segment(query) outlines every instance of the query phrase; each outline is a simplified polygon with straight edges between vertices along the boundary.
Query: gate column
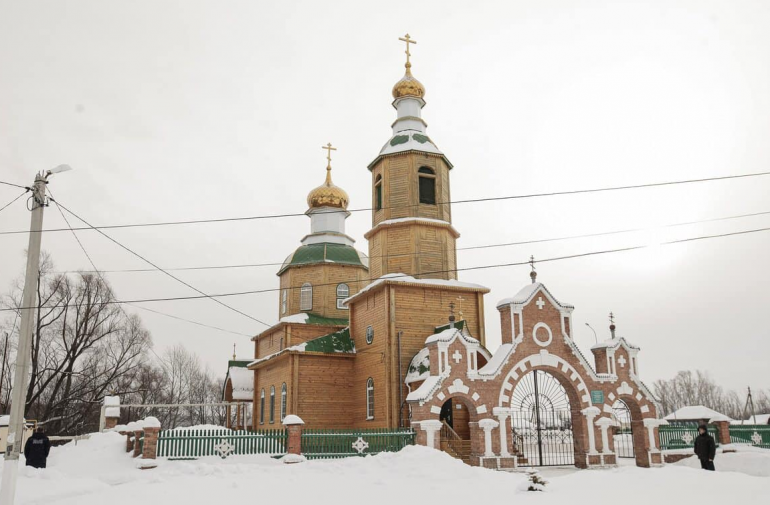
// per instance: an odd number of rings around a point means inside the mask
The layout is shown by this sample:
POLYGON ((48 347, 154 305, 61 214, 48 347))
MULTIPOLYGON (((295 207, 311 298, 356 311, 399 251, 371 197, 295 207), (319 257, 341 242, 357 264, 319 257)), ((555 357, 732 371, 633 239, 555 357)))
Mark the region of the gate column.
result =
POLYGON ((510 457, 510 453, 508 449, 508 443, 507 438, 508 426, 507 419, 511 416, 511 412, 507 409, 499 408, 493 408, 493 414, 499 419, 500 445, 500 457, 510 457))
POLYGON ((484 436, 485 448, 484 457, 493 457, 494 453, 492 447, 492 430, 500 425, 498 422, 491 419, 483 419, 478 422, 479 427, 481 427, 484 431, 484 436))
POLYGON ((594 425, 594 419, 601 413, 598 408, 593 406, 584 409, 580 412, 586 417, 587 430, 589 446, 589 459, 588 463, 591 465, 590 456, 598 456, 598 453, 596 449, 595 430, 594 425))

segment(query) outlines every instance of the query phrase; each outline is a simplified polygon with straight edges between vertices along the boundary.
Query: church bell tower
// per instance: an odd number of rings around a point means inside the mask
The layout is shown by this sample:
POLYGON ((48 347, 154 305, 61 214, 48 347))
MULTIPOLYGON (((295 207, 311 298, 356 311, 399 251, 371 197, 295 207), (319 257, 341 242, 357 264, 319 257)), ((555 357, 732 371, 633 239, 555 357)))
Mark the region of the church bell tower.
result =
POLYGON ((369 167, 372 175, 372 229, 364 236, 369 240, 370 274, 372 279, 394 273, 406 274, 417 278, 456 279, 456 239, 460 236, 451 223, 450 188, 449 174, 452 165, 426 133, 427 124, 421 117, 421 111, 425 104, 425 87, 411 74, 410 45, 416 43, 408 34, 400 40, 406 43, 405 75, 393 87, 393 105, 398 115, 392 126, 392 136, 369 167))

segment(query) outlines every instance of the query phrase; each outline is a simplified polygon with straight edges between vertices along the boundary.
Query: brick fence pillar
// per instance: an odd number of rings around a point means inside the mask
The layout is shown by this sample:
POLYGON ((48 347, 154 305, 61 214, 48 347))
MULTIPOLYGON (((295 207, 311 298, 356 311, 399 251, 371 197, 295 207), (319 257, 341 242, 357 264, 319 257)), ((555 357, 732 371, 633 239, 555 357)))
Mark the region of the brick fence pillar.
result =
POLYGON ((118 396, 105 396, 103 400, 105 420, 104 427, 107 430, 113 429, 118 425, 120 416, 120 401, 118 396))
POLYGON ((139 431, 134 431, 133 457, 137 457, 141 455, 141 450, 140 443, 143 432, 142 430, 137 430, 139 431))
POLYGON ((296 415, 289 415, 284 418, 283 424, 286 428, 288 433, 287 449, 287 453, 299 456, 301 453, 301 440, 304 421, 296 415))
POLYGON ((158 419, 154 417, 149 417, 144 420, 144 438, 142 454, 142 459, 156 459, 157 451, 158 438, 161 427, 161 425, 158 419))
POLYGON ((730 444, 731 442, 729 430, 730 422, 726 420, 721 420, 710 423, 716 426, 718 437, 717 442, 721 445, 730 444))

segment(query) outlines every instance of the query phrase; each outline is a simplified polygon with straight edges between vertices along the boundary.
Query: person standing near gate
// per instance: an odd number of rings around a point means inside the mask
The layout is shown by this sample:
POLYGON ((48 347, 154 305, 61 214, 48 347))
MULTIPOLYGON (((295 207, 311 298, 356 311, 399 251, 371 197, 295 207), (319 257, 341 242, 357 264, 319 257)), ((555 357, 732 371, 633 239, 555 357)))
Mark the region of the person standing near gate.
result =
POLYGON ((698 435, 695 440, 694 445, 694 451, 701 463, 701 469, 713 471, 715 470, 714 461, 716 450, 716 444, 714 439, 707 431, 707 427, 704 425, 700 425, 698 429, 698 435))
POLYGON ((25 444, 24 455, 26 459, 26 465, 36 468, 46 468, 47 457, 48 457, 50 450, 50 443, 49 439, 44 433, 42 428, 37 428, 37 429, 25 444))

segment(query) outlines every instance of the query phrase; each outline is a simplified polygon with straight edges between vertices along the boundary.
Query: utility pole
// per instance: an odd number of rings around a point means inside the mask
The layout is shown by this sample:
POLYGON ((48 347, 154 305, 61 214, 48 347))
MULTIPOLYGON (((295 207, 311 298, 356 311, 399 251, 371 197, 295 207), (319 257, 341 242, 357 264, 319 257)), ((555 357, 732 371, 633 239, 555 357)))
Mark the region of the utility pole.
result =
POLYGON ((10 420, 0 493, 0 505, 14 505, 19 457, 22 447, 25 428, 25 412, 31 354, 31 343, 35 312, 34 306, 39 275, 39 265, 41 246, 43 215, 44 208, 48 205, 46 194, 47 179, 51 174, 72 170, 68 165, 60 165, 53 169, 37 174, 32 188, 31 221, 27 254, 27 262, 22 301, 19 337, 11 399, 10 420))
POLYGON ((5 331, 5 341, 3 355, 2 367, 0 370, 0 406, 7 407, 7 406, 1 403, 3 398, 2 393, 2 389, 5 379, 5 374, 7 359, 7 354, 9 337, 9 333, 5 331))

